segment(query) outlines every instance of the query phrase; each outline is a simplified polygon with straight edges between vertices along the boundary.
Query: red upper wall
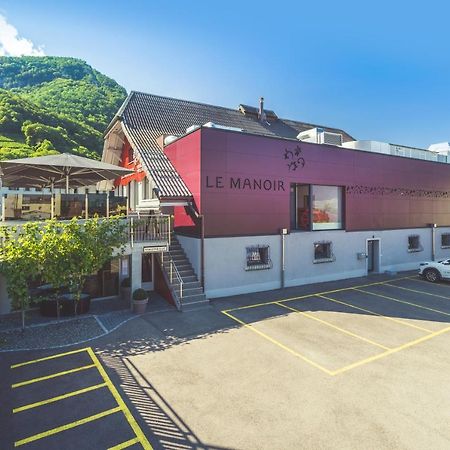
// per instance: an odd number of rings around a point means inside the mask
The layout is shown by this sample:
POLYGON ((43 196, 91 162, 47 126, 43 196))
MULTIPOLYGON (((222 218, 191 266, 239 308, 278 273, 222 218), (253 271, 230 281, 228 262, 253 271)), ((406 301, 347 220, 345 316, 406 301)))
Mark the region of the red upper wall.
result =
POLYGON ((345 187, 345 229, 350 230, 424 227, 431 223, 450 226, 450 165, 314 144, 215 129, 202 128, 166 147, 166 152, 192 192, 199 209, 205 217, 205 236, 214 236, 279 233, 279 228, 290 228, 290 183, 337 185, 345 187))
MULTIPOLYGON (((176 169, 193 195, 194 201, 199 212, 201 208, 201 187, 200 183, 201 157, 201 132, 199 130, 180 139, 165 147, 165 152, 176 169)), ((193 221, 185 212, 184 207, 175 207, 175 219, 174 223, 175 227, 186 226, 194 226, 193 221)))

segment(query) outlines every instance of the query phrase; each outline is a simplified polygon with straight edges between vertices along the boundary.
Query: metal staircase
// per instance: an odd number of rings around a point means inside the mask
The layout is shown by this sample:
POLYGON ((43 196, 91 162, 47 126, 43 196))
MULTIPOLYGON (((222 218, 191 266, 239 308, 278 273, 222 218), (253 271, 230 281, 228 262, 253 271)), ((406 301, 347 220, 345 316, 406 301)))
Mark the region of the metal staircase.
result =
POLYGON ((197 277, 190 262, 176 236, 172 232, 169 251, 164 254, 163 261, 163 271, 178 309, 183 310, 194 309, 209 304, 200 282, 197 277))

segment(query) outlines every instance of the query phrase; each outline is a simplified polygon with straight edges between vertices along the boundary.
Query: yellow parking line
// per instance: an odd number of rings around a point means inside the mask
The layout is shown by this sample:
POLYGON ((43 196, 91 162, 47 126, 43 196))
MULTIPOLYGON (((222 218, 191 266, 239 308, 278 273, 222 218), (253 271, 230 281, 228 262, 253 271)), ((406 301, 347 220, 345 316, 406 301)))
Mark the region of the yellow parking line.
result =
POLYGON ((419 293, 424 294, 430 296, 441 298, 445 299, 450 300, 450 297, 436 294, 429 293, 425 291, 418 290, 404 287, 386 283, 387 286, 393 287, 404 290, 419 293))
POLYGON ((126 418, 128 422, 142 446, 146 450, 153 450, 153 449, 149 442, 126 405, 116 388, 110 379, 105 370, 90 346, 87 351, 98 370, 103 379, 110 391, 126 418))
POLYGON ((284 305, 280 303, 276 303, 282 307, 291 310, 313 320, 317 321, 322 324, 337 330, 341 332, 363 341, 383 349, 386 350, 390 350, 390 348, 369 339, 358 335, 345 329, 339 327, 333 324, 314 316, 307 313, 291 307, 284 305))
POLYGON ((60 426, 46 431, 15 442, 14 445, 16 447, 53 435, 64 431, 73 428, 107 416, 117 412, 121 411, 121 407, 119 406, 102 412, 71 423, 60 426))
POLYGON ((108 450, 121 450, 129 447, 139 442, 139 440, 137 437, 117 445, 113 447, 108 448, 108 450))
POLYGON ((68 374, 77 372, 95 367, 95 364, 92 364, 84 366, 61 372, 55 373, 45 376, 17 383, 12 385, 12 388, 15 388, 42 381, 54 378, 68 374))
MULTIPOLYGON (((342 301, 338 300, 322 295, 317 295, 318 297, 340 304, 377 316, 396 323, 413 328, 429 333, 434 332, 426 328, 397 319, 387 316, 378 313, 370 310, 353 305, 342 301)), ((365 291, 360 291, 363 292, 365 291)))
POLYGON ((106 387, 106 383, 101 383, 96 385, 90 386, 86 388, 74 391, 61 395, 37 402, 26 405, 13 409, 13 413, 16 413, 30 409, 44 405, 68 398, 98 389, 104 387, 106 387))
POLYGON ((230 318, 259 335, 286 351, 299 358, 318 369, 319 369, 329 375, 332 375, 332 372, 319 364, 315 362, 286 346, 280 342, 257 329, 250 325, 235 317, 226 311, 222 311, 223 314, 230 318))
MULTIPOLYGON (((319 295, 323 295, 335 293, 350 290, 355 287, 349 287, 332 290, 315 293, 307 294, 300 296, 293 297, 284 299, 280 299, 273 301, 255 304, 239 307, 224 310, 221 312, 229 312, 257 307, 275 304, 279 302, 285 302, 302 299, 319 295)), ((375 282, 356 286, 356 288, 385 284, 391 282, 406 279, 410 277, 400 277, 395 279, 378 282, 375 282)))
POLYGON ((429 286, 431 285, 449 290, 450 289, 450 285, 448 283, 444 284, 436 283, 431 283, 427 281, 426 281, 420 277, 409 277, 412 281, 416 281, 420 283, 426 284, 429 286))
POLYGON ((11 369, 16 368, 27 365, 36 363, 53 359, 61 357, 78 353, 88 350, 85 348, 81 348, 83 349, 79 349, 62 353, 57 354, 37 359, 24 362, 12 365, 11 364, 11 369))
POLYGON ((409 348, 418 344, 424 342, 449 331, 450 327, 448 327, 443 329, 421 337, 413 341, 409 342, 405 344, 382 353, 365 359, 349 365, 334 371, 332 373, 333 376, 340 374, 344 372, 374 361, 408 348, 409 348))
POLYGON ((371 295, 376 296, 394 301, 400 303, 405 304, 416 307, 422 309, 431 311, 440 314, 448 316, 450 316, 450 313, 445 312, 432 308, 427 307, 403 300, 388 296, 359 289, 355 289, 355 290, 366 293, 371 295))

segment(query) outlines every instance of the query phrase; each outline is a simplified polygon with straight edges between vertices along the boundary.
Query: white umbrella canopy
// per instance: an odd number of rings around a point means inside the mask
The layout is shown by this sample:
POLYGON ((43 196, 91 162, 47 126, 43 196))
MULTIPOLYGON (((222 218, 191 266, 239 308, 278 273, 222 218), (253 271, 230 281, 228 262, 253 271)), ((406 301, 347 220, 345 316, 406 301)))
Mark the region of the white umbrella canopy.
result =
POLYGON ((134 172, 131 170, 107 163, 67 153, 62 154, 43 156, 39 157, 0 161, 1 177, 3 186, 12 187, 35 187, 39 188, 46 187, 64 187, 66 191, 70 188, 86 186, 90 186, 101 181, 112 180, 134 172))

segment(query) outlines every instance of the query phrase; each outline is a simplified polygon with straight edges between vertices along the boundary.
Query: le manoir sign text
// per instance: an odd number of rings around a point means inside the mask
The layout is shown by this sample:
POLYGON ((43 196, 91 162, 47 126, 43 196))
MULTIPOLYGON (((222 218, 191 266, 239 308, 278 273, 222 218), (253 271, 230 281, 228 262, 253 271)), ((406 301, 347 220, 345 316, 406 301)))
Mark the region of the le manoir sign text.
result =
MULTIPOLYGON (((236 177, 213 176, 207 175, 205 181, 206 188, 221 189, 228 188, 234 190, 285 191, 284 181, 279 179, 246 178, 236 177)), ((302 154, 302 150, 298 144, 294 149, 284 149, 284 153, 282 155, 282 159, 286 164, 290 172, 291 171, 295 171, 300 168, 301 170, 305 165, 305 160, 302 154)))

